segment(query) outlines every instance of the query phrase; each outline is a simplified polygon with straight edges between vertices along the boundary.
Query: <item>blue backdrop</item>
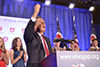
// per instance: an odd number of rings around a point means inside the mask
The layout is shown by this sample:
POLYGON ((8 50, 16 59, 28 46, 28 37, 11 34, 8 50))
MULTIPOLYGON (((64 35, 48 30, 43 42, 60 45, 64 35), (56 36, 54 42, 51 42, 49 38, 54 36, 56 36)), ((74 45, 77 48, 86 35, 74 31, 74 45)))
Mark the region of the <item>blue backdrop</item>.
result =
MULTIPOLYGON (((61 30, 62 34, 64 39, 72 39, 73 37, 73 16, 75 16, 76 31, 79 43, 80 49, 84 51, 84 50, 88 50, 89 48, 90 43, 91 27, 92 13, 85 9, 81 9, 75 8, 72 10, 67 7, 63 6, 53 5, 46 6, 45 4, 40 3, 41 5, 41 9, 39 15, 40 16, 45 20, 46 26, 46 30, 44 34, 46 36, 50 38, 52 46, 54 46, 53 44, 53 40, 56 36, 57 29, 57 25, 56 18, 58 17, 61 30)), ((0 0, 0 15, 7 16, 17 17, 26 18, 31 18, 32 15, 34 11, 34 5, 35 5, 39 2, 35 2, 30 0, 17 1, 19 0, 0 0)))

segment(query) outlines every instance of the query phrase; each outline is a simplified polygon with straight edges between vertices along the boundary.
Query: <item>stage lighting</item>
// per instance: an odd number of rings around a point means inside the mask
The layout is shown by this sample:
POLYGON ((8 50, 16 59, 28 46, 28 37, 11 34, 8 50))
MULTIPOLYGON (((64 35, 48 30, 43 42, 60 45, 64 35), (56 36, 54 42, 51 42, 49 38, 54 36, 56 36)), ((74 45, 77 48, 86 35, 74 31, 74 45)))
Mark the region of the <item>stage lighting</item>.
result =
POLYGON ((89 9, 89 11, 93 11, 94 10, 94 6, 91 6, 89 9))
POLYGON ((74 3, 70 3, 69 8, 72 9, 73 9, 75 4, 74 3))
POLYGON ((45 5, 50 5, 51 1, 47 0, 46 2, 45 0, 45 5))

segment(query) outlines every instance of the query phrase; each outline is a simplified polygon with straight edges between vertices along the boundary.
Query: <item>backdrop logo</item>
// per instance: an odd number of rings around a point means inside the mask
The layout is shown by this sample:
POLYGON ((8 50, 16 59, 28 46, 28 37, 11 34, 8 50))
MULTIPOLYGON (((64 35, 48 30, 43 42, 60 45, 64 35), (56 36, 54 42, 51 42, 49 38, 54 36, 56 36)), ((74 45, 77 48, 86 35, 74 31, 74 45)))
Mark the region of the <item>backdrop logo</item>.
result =
POLYGON ((14 32, 15 30, 15 28, 10 28, 10 32, 14 32))
POLYGON ((2 27, 0 27, 0 31, 2 31, 2 27))
POLYGON ((5 43, 6 42, 8 41, 8 37, 3 37, 5 43))
POLYGON ((22 28, 22 32, 23 34, 25 29, 23 28, 22 28))
POLYGON ((85 64, 75 64, 77 65, 73 64, 72 67, 85 67, 85 64))

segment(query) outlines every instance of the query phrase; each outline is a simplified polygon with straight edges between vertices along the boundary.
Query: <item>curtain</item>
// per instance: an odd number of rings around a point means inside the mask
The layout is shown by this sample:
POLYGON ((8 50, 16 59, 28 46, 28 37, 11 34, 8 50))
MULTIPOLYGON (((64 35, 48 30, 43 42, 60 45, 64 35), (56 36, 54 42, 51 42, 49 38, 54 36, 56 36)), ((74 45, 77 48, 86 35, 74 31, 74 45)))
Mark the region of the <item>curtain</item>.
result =
POLYGON ((34 5, 36 5, 38 3, 41 5, 41 9, 39 15, 37 16, 41 16, 45 21, 46 25, 46 30, 44 34, 46 36, 50 39, 52 47, 53 45, 54 47, 53 40, 56 36, 57 30, 57 23, 56 21, 57 17, 58 17, 60 28, 64 39, 72 39, 73 37, 73 16, 75 16, 75 21, 76 29, 77 37, 79 42, 79 46, 82 51, 85 51, 89 49, 90 41, 91 27, 92 13, 85 9, 73 8, 75 9, 69 9, 69 8, 64 6, 52 5, 52 4, 48 6, 47 7, 44 3, 34 2, 36 1, 31 1, 25 0, 22 2, 16 0, 12 1, 14 0, 0 0, 0 15, 7 16, 16 17, 27 18, 31 18, 32 15, 34 11, 34 5))

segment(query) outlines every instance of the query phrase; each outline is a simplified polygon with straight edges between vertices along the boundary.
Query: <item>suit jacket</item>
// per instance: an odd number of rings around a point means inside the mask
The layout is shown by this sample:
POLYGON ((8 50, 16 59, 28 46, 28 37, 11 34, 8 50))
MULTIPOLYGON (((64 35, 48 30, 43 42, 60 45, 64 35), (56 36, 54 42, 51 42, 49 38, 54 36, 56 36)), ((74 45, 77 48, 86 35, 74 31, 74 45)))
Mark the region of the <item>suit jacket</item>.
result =
MULTIPOLYGON (((36 31, 34 31, 35 22, 31 22, 33 21, 31 20, 29 21, 24 33, 24 38, 26 45, 28 56, 28 62, 33 63, 38 63, 44 59, 45 57, 45 53, 42 42, 40 38, 40 37, 36 31)), ((44 37, 47 43, 50 54, 51 52, 51 44, 49 38, 45 37, 44 37)))

